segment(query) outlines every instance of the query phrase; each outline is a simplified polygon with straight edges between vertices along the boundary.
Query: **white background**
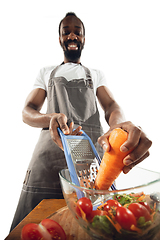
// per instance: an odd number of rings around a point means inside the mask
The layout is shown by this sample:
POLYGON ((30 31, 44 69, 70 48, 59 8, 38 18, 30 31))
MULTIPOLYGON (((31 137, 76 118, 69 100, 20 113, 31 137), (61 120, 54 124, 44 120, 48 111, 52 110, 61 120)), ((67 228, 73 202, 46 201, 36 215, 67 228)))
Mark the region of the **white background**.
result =
MULTIPOLYGON (((153 0, 134 0, 92 1, 88 0, 82 1, 24 0, 6 1, 1 2, 0 11, 0 56, 1 60, 0 71, 0 107, 1 115, 0 119, 1 135, 1 168, 0 174, 1 194, 0 199, 1 225, 0 235, 2 240, 7 236, 18 201, 26 170, 39 135, 40 129, 35 129, 26 125, 22 121, 21 112, 26 98, 30 91, 40 68, 45 66, 60 64, 63 60, 63 52, 59 45, 58 36, 58 26, 60 21, 68 11, 73 11, 83 20, 86 30, 86 44, 82 54, 82 63, 88 67, 100 69, 105 73, 109 87, 118 102, 124 111, 127 120, 130 120, 137 125, 141 126, 153 142, 150 157, 144 161, 141 165, 152 170, 160 171, 159 157, 160 141, 160 123, 159 105, 160 99, 159 95, 160 65, 160 2, 153 0)), ((103 121, 104 126, 107 131, 108 127, 103 121)))

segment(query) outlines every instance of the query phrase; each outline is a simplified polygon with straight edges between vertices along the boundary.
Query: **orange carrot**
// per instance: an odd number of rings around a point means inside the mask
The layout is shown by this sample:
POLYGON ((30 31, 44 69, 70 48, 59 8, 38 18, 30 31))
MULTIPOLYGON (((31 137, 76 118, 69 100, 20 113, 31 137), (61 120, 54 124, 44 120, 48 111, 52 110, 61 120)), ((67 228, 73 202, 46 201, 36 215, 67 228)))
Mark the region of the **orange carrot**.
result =
POLYGON ((123 160, 131 151, 132 150, 125 152, 121 152, 120 149, 121 145, 126 141, 128 137, 128 133, 120 128, 115 128, 111 133, 109 137, 109 141, 111 148, 109 152, 105 152, 101 162, 100 166, 95 182, 96 189, 105 190, 106 190, 112 185, 114 181, 119 175, 124 167, 123 160))
POLYGON ((107 215, 105 215, 107 218, 116 229, 120 234, 122 232, 120 231, 122 228, 118 222, 114 223, 114 221, 107 215))
POLYGON ((142 232, 142 230, 134 225, 132 225, 131 228, 132 231, 135 231, 139 233, 140 235, 142 232))

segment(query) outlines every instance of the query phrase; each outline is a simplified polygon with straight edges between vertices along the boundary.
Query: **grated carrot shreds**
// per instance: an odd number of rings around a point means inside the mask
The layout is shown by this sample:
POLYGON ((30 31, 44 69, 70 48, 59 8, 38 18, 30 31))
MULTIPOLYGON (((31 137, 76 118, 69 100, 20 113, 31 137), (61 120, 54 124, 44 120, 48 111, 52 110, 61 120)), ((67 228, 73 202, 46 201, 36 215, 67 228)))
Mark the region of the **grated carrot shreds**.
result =
POLYGON ((101 200, 101 205, 96 208, 100 210, 106 205, 106 202, 102 202, 101 200))
POLYGON ((126 204, 122 207, 129 208, 127 207, 131 204, 129 203, 126 204))
POLYGON ((153 219, 156 212, 154 211, 151 215, 151 221, 153 222, 155 220, 153 219))
POLYGON ((130 229, 133 231, 135 231, 139 233, 140 235, 142 232, 143 231, 134 225, 132 225, 130 229))
POLYGON ((140 196, 145 195, 143 191, 142 192, 136 193, 131 193, 128 195, 135 197, 142 197, 140 196))
POLYGON ((79 209, 81 213, 82 217, 83 220, 87 222, 88 222, 87 217, 86 219, 86 214, 85 213, 79 205, 75 202, 76 205, 79 209))
MULTIPOLYGON (((115 217, 112 211, 113 210, 109 210, 108 212, 112 220, 115 221, 115 217)), ((113 209, 118 209, 116 207, 113 209)))
POLYGON ((137 199, 139 201, 143 201, 145 199, 146 195, 143 193, 144 194, 137 199))
POLYGON ((120 224, 116 222, 116 223, 113 222, 111 218, 107 215, 105 215, 107 218, 116 229, 120 234, 122 232, 120 231, 122 228, 120 224))

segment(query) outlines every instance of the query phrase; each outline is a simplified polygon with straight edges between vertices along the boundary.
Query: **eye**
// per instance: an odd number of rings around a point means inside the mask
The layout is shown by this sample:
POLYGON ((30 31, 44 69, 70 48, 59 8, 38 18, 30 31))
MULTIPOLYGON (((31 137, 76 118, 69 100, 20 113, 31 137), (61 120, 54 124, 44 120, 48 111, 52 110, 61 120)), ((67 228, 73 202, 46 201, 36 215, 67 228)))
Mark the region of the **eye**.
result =
POLYGON ((62 34, 65 35, 69 35, 71 33, 68 31, 63 31, 62 34))
POLYGON ((82 31, 76 31, 75 34, 79 36, 83 35, 82 34, 82 31))

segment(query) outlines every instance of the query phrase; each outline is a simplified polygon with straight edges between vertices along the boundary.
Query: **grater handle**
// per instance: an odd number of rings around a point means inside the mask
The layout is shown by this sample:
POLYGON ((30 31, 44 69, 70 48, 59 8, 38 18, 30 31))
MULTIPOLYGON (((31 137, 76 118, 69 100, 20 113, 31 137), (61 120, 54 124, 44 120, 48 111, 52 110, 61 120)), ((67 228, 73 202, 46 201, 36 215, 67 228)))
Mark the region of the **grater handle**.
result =
MULTIPOLYGON (((80 185, 77 175, 74 165, 72 161, 71 155, 67 144, 66 141, 66 136, 60 129, 59 127, 58 129, 59 135, 60 135, 64 151, 65 156, 67 163, 68 168, 70 173, 71 179, 74 184, 78 186, 80 186, 80 185)), ((77 192, 78 199, 83 197, 84 195, 80 190, 76 190, 77 192)))

